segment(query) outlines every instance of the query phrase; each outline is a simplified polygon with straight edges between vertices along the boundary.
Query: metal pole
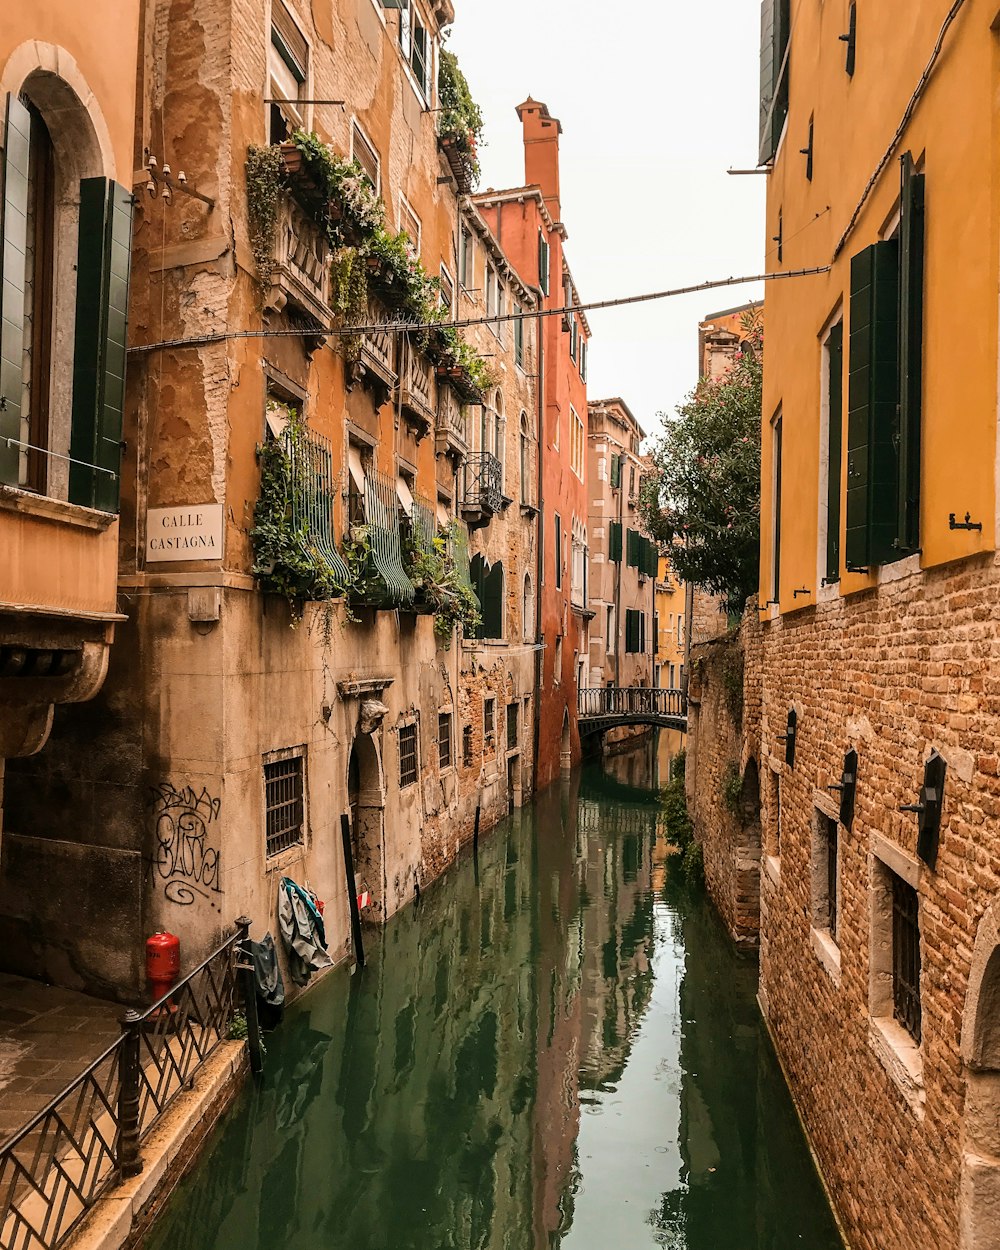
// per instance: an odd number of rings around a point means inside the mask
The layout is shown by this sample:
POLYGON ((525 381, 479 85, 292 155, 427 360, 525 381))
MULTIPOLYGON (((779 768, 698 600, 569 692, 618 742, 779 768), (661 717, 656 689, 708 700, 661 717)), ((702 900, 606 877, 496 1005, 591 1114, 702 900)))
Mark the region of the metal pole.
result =
POLYGON ((236 969, 247 1026, 247 1038, 251 1070, 254 1075, 260 1075, 263 1070, 263 1048, 257 1006, 256 985, 251 953, 249 947, 249 932, 251 921, 247 916, 241 916, 236 922, 241 934, 237 945, 238 953, 236 969))
POLYGON ((362 968, 365 964, 365 959, 355 876, 351 839, 350 818, 346 813, 341 816, 342 837, 344 857, 355 959, 357 966, 362 968))
POLYGON ((119 1064, 118 1115, 118 1166, 121 1179, 134 1178, 142 1172, 143 1164, 139 1154, 139 1093, 140 1071, 140 1030, 142 1017, 139 1012, 129 1009, 121 1020, 122 1040, 119 1064))

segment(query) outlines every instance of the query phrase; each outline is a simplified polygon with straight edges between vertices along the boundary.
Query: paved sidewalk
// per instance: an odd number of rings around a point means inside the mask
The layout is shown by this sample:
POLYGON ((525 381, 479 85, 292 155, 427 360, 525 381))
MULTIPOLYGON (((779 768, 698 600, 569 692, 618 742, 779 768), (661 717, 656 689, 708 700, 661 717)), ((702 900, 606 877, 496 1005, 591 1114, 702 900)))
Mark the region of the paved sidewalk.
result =
POLYGON ((63 1089, 120 1034, 119 1021, 124 1011, 123 1006, 13 975, 0 973, 0 1145, 8 1139, 63 1089))

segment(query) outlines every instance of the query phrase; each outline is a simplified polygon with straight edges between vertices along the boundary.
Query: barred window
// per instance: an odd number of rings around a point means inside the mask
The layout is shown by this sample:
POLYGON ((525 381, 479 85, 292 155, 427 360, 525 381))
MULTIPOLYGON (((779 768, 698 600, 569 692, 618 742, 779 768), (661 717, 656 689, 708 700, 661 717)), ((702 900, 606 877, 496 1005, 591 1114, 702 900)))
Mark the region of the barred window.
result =
POLYGON ((833 941, 837 940, 839 900, 838 843, 838 820, 825 817, 826 847, 827 911, 828 927, 833 941))
POLYGON ((417 727, 416 723, 401 727, 399 734, 399 754, 400 784, 401 788, 414 784, 418 778, 418 758, 417 727))
POLYGON ((440 713, 438 719, 438 740, 439 766, 442 770, 452 767, 452 713, 448 713, 440 713))
POLYGON ((264 763, 266 849, 267 858, 274 856, 293 846, 304 842, 304 762, 302 754, 264 763))
POLYGON ((519 742, 519 719, 520 707, 519 703, 512 703, 507 705, 507 744, 508 750, 515 750, 519 742))
POLYGON ((493 740, 495 732, 495 698, 491 697, 485 700, 484 705, 484 735, 488 743, 493 740))
POLYGON ((463 728, 462 742, 463 756, 463 766, 467 768, 471 767, 473 762, 473 730, 471 724, 466 724, 463 728))
POLYGON ((893 996, 894 1017, 918 1044, 921 1039, 920 965, 920 950, 917 893, 913 886, 893 873, 892 880, 892 918, 893 996))

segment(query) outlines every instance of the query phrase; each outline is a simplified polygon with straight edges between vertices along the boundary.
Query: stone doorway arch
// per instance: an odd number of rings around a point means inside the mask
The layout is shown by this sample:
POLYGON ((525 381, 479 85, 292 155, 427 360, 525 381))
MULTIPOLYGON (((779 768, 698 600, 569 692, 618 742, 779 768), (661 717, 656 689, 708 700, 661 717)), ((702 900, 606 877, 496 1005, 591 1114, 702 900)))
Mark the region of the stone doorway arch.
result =
POLYGON ((359 730, 354 739, 349 757, 347 786, 357 895, 366 890, 371 894, 371 904, 361 912, 363 922, 384 924, 386 895, 384 818, 385 794, 383 770, 378 746, 373 736, 359 730))
POLYGON ((962 1027, 962 1052, 966 1081, 965 1114, 962 1139, 962 1165, 960 1195, 960 1250, 996 1250, 1000 1245, 1000 898, 993 903, 979 924, 962 1027))

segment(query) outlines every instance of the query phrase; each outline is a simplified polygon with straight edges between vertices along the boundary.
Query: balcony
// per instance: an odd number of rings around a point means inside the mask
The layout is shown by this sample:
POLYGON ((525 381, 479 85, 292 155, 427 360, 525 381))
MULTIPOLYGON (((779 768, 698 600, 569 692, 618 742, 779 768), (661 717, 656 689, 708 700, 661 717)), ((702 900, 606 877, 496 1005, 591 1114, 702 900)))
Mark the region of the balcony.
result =
POLYGON ((414 431, 418 441, 430 432, 435 422, 433 371, 431 363, 425 355, 416 349, 408 337, 403 339, 400 351, 399 390, 400 410, 403 418, 414 431))
MULTIPOLYGON (((385 331, 374 331, 365 334, 362 338, 359 358, 365 385, 380 392, 383 402, 397 384, 395 336, 385 331)), ((387 321, 384 309, 374 302, 369 307, 368 324, 375 325, 387 321)))
POLYGON ((323 231, 291 195, 284 194, 280 200, 275 240, 275 254, 271 274, 271 287, 264 301, 264 309, 281 312, 288 306, 298 311, 317 331, 315 347, 322 341, 322 333, 332 322, 330 303, 330 247, 323 231))
POLYGON ((365 468, 363 482, 359 482, 352 476, 349 498, 349 514, 352 541, 363 548, 362 572, 351 588, 351 600, 358 605, 380 609, 413 608, 415 600, 415 587, 404 569, 398 497, 395 483, 387 476, 370 468, 365 468))
POLYGON ((456 391, 450 386, 439 386, 436 428, 436 450, 440 453, 453 457, 457 463, 467 454, 466 421, 464 409, 456 391))
POLYGON ((502 489, 502 467, 498 458, 490 452, 476 452, 467 456, 464 468, 464 480, 461 507, 462 516, 470 530, 481 528, 489 523, 493 516, 501 510, 503 502, 502 489))

